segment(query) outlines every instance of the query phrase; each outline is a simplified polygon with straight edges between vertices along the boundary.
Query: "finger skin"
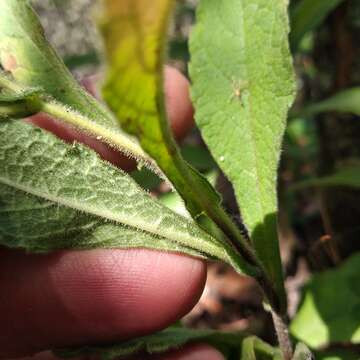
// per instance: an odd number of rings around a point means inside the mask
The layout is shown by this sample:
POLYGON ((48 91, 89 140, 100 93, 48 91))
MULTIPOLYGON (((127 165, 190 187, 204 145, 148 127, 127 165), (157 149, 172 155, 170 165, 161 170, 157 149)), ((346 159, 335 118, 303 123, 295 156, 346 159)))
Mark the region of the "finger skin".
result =
POLYGON ((166 327, 189 311, 197 301, 202 291, 206 277, 206 268, 203 262, 184 256, 145 250, 100 250, 61 252, 45 255, 28 255, 18 251, 0 250, 0 357, 23 356, 51 348, 75 345, 112 342, 146 334, 166 327))
MULTIPOLYGON (((166 67, 164 73, 165 78, 164 89, 168 115, 173 132, 176 139, 181 140, 190 131, 194 124, 193 115, 193 108, 190 100, 189 89, 189 81, 177 70, 170 67, 166 67)), ((45 114, 41 114, 31 117, 29 120, 31 123, 50 131, 67 142, 77 141, 90 147, 100 154, 102 158, 127 171, 136 169, 136 163, 108 145, 94 138, 84 134, 67 124, 65 124, 58 120, 51 118, 45 114)), ((95 94, 94 83, 95 79, 83 81, 83 83, 90 93, 95 94)))

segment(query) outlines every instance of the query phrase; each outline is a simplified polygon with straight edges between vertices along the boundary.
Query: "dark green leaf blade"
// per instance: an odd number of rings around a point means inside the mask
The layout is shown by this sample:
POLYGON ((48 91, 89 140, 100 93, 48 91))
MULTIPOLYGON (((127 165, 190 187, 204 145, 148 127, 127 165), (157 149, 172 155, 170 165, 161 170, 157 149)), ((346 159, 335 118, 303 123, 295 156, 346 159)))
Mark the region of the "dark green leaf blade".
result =
POLYGON ((311 187, 345 187, 360 188, 360 166, 351 166, 337 170, 334 174, 326 176, 302 181, 295 184, 291 186, 290 190, 299 190, 311 187))
POLYGON ((312 30, 322 23, 322 22, 330 12, 336 8, 343 0, 301 0, 291 13, 291 27, 290 40, 292 48, 296 50, 303 36, 308 32, 312 30))
POLYGON ((210 150, 219 165, 233 185, 243 220, 250 234, 258 256, 282 301, 281 308, 285 311, 285 298, 281 265, 278 246, 276 213, 277 209, 276 180, 282 140, 288 109, 293 100, 295 88, 291 57, 288 45, 288 24, 286 2, 282 0, 271 1, 265 0, 231 0, 227 1, 201 0, 196 17, 198 21, 192 34, 190 43, 191 59, 192 96, 195 106, 195 119, 210 150))
POLYGON ((334 112, 346 113, 350 113, 355 115, 360 116, 360 87, 354 87, 347 89, 343 90, 337 93, 333 96, 329 98, 314 104, 308 106, 300 113, 306 115, 315 115, 319 113, 335 111, 334 112))

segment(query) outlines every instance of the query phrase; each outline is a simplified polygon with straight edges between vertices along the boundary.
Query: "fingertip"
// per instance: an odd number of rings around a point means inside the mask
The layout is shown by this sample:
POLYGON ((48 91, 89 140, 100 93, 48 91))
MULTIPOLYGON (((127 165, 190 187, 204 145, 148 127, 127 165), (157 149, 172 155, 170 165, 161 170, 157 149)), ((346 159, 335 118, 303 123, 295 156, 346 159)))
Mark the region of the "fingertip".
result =
POLYGON ((179 140, 183 139, 194 125, 193 112, 194 114, 192 103, 191 104, 189 89, 190 85, 187 79, 181 72, 174 68, 166 65, 164 72, 165 78, 165 84, 164 84, 167 108, 168 115, 174 135, 179 140))
POLYGON ((4 250, 0 255, 0 286, 2 290, 0 318, 0 356, 22 355, 41 351, 50 348, 117 341, 150 333, 166 327, 187 313, 197 301, 201 294, 206 278, 206 265, 202 261, 180 255, 144 250, 98 250, 63 252, 46 255, 27 255, 13 251, 4 250))

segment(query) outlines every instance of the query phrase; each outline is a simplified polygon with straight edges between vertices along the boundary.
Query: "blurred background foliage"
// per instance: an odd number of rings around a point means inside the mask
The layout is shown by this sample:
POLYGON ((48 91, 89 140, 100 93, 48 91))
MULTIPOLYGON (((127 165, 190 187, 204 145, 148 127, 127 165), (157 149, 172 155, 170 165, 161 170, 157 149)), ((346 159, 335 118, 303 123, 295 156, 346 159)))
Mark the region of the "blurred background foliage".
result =
MULTIPOLYGON (((360 303, 359 282, 360 266, 358 253, 360 249, 360 22, 360 0, 291 0, 289 6, 291 25, 290 43, 298 80, 298 96, 290 113, 284 142, 279 184, 281 249, 289 298, 289 314, 294 319, 291 327, 293 336, 299 338, 318 352, 317 359, 360 359, 360 303)), ((209 265, 207 286, 199 303, 184 320, 186 324, 200 328, 210 327, 231 330, 245 330, 258 335, 267 341, 274 342, 269 316, 262 308, 261 293, 252 279, 239 277, 226 267, 215 263, 209 265)), ((96 0, 32 0, 40 16, 50 42, 55 46, 69 68, 78 79, 101 73, 103 61, 100 42, 94 25, 95 13, 93 6, 96 0)), ((225 205, 236 221, 240 218, 230 184, 220 172, 204 144, 198 131, 194 129, 181 144, 182 153, 191 164, 204 173, 223 195, 225 205)), ((167 61, 187 75, 187 64, 190 59, 188 48, 188 38, 195 19, 196 0, 179 1, 170 31, 167 61)), ((154 175, 142 168, 132 174, 138 182, 156 195, 167 205, 182 214, 187 214, 180 199, 154 175)))

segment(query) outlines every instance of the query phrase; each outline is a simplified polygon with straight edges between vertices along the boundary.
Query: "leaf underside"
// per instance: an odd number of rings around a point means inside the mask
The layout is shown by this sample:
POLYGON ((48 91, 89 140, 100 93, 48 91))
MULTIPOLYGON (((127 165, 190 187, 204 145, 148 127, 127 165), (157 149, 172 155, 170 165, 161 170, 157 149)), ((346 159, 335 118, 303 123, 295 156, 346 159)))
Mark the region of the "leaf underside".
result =
MULTIPOLYGON (((139 338, 135 340, 126 341, 117 345, 100 347, 85 347, 78 349, 66 349, 56 350, 54 354, 67 358, 72 358, 92 354, 99 357, 102 360, 109 360, 126 357, 130 355, 143 355, 144 357, 148 354, 154 355, 178 349, 189 343, 206 343, 217 349, 223 354, 226 359, 259 360, 281 360, 281 355, 279 350, 265 343, 255 336, 245 337, 246 334, 239 332, 225 332, 214 330, 191 329, 178 326, 173 326, 157 333, 139 338)), ((293 360, 304 360, 299 358, 293 360)))
POLYGON ((142 191, 130 176, 99 158, 96 153, 78 144, 66 144, 49 133, 20 121, 9 120, 0 123, 0 244, 10 247, 20 247, 28 250, 45 252, 56 249, 105 247, 117 248, 143 247, 171 251, 179 251, 200 257, 220 258, 236 267, 236 256, 231 248, 225 249, 224 246, 201 230, 195 223, 174 213, 142 191))
POLYGON ((285 298, 277 235, 277 196, 276 192, 278 165, 283 134, 286 122, 287 112, 294 98, 295 84, 287 37, 289 29, 285 1, 251 0, 202 0, 197 11, 197 23, 191 37, 190 45, 191 57, 190 71, 192 82, 192 97, 195 107, 195 119, 212 154, 225 174, 233 184, 243 221, 249 233, 259 258, 282 300, 285 309, 285 298))

